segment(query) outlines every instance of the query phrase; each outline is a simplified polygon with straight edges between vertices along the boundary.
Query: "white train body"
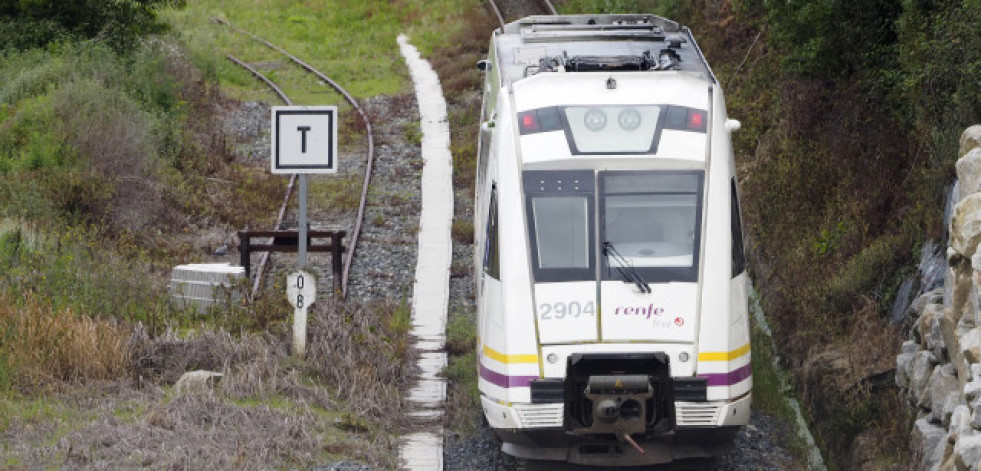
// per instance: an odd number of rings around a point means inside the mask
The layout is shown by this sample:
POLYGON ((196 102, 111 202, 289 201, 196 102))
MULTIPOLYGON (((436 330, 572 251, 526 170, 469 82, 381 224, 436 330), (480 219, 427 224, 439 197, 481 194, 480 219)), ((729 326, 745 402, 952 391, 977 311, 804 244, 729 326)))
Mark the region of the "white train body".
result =
POLYGON ((722 91, 687 28, 651 15, 531 16, 495 32, 483 68, 486 76, 478 161, 475 213, 475 261, 477 280, 479 388, 486 419, 504 442, 504 451, 517 457, 602 465, 648 464, 708 456, 750 418, 751 382, 748 292, 730 131, 739 124, 727 118, 722 91))

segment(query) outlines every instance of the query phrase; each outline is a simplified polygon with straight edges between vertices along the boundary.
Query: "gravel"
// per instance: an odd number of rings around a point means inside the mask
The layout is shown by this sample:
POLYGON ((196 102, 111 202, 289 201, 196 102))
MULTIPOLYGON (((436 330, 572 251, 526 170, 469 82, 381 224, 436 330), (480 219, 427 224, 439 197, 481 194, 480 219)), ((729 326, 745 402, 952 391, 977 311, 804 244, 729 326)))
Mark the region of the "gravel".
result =
POLYGON ((372 468, 371 468, 359 463, 347 461, 338 461, 340 462, 329 463, 311 468, 311 471, 372 471, 372 468))
MULTIPOLYGON (((754 410, 749 425, 740 430, 730 451, 717 459, 716 469, 724 471, 793 470, 805 469, 803 465, 796 464, 793 456, 779 440, 791 434, 789 426, 769 415, 754 410)), ((481 426, 472 436, 464 437, 454 434, 448 434, 444 451, 444 471, 502 471, 515 469, 518 464, 516 460, 500 451, 500 443, 491 430, 485 426, 481 426)), ((581 467, 563 466, 549 463, 548 469, 584 469, 581 467)))

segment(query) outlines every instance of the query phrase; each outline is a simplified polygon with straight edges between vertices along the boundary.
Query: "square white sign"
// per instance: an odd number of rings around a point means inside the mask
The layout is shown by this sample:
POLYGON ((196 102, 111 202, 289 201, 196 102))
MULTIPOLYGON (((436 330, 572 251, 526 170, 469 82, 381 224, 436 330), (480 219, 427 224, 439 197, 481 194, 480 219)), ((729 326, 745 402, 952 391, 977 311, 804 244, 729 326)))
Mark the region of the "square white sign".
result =
POLYGON ((271 171, 275 174, 317 173, 336 173, 337 149, 337 106, 277 106, 272 108, 271 139, 271 171))

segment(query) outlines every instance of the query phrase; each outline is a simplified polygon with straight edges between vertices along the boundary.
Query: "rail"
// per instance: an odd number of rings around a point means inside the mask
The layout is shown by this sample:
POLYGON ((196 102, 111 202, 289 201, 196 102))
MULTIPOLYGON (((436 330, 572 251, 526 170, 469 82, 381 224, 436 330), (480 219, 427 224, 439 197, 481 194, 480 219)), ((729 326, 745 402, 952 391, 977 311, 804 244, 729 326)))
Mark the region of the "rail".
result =
MULTIPOLYGON (((516 20, 529 14, 529 12, 522 13, 509 11, 508 14, 502 13, 501 7, 496 0, 488 0, 488 4, 492 12, 498 21, 502 30, 507 22, 516 20)), ((539 5, 537 9, 544 12, 537 14, 554 15, 558 15, 557 11, 552 3, 548 0, 536 0, 528 3, 539 5)), ((529 5, 518 1, 517 3, 527 6, 529 5)), ((511 5, 517 2, 512 1, 507 3, 511 5)))
MULTIPOLYGON (((232 30, 245 35, 288 57, 295 63, 327 83, 345 98, 358 113, 364 123, 368 148, 366 160, 366 165, 358 209, 348 249, 344 260, 341 278, 341 295, 346 297, 350 269, 355 253, 363 222, 368 190, 373 170, 374 158, 374 138, 371 122, 357 101, 342 87, 328 76, 284 49, 268 41, 234 25, 222 18, 212 17, 213 22, 227 27, 232 30)), ((282 90, 271 81, 256 70, 243 62, 229 55, 229 59, 248 70, 254 75, 271 87, 289 106, 293 104, 282 90)), ((286 196, 277 221, 277 229, 281 223, 295 182, 295 174, 290 180, 286 196)), ((265 253, 257 271, 256 281, 253 287, 252 298, 257 293, 268 253, 265 253)))
MULTIPOLYGON (((254 76, 271 88, 280 98, 286 105, 293 105, 293 103, 281 88, 268 78, 256 69, 235 57, 230 54, 226 56, 229 60, 250 72, 254 76)), ((296 174, 292 174, 289 180, 283 201, 278 212, 277 219, 273 229, 277 229, 281 227, 297 178, 296 174)), ((268 262, 270 252, 263 252, 262 256, 256 271, 256 275, 250 295, 250 299, 254 299, 261 285, 262 280, 266 265, 268 262)))

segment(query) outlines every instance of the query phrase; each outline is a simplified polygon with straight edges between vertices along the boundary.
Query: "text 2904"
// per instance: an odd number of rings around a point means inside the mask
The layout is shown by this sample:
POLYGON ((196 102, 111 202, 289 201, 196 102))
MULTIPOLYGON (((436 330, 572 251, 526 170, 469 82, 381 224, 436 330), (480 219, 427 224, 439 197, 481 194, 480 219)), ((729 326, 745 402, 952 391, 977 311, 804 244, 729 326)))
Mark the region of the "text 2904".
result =
POLYGON ((569 318, 578 318, 584 315, 595 316, 595 305, 593 301, 588 301, 584 302, 574 301, 567 302, 563 301, 539 304, 538 309, 539 317, 541 321, 552 320, 559 320, 569 318))

